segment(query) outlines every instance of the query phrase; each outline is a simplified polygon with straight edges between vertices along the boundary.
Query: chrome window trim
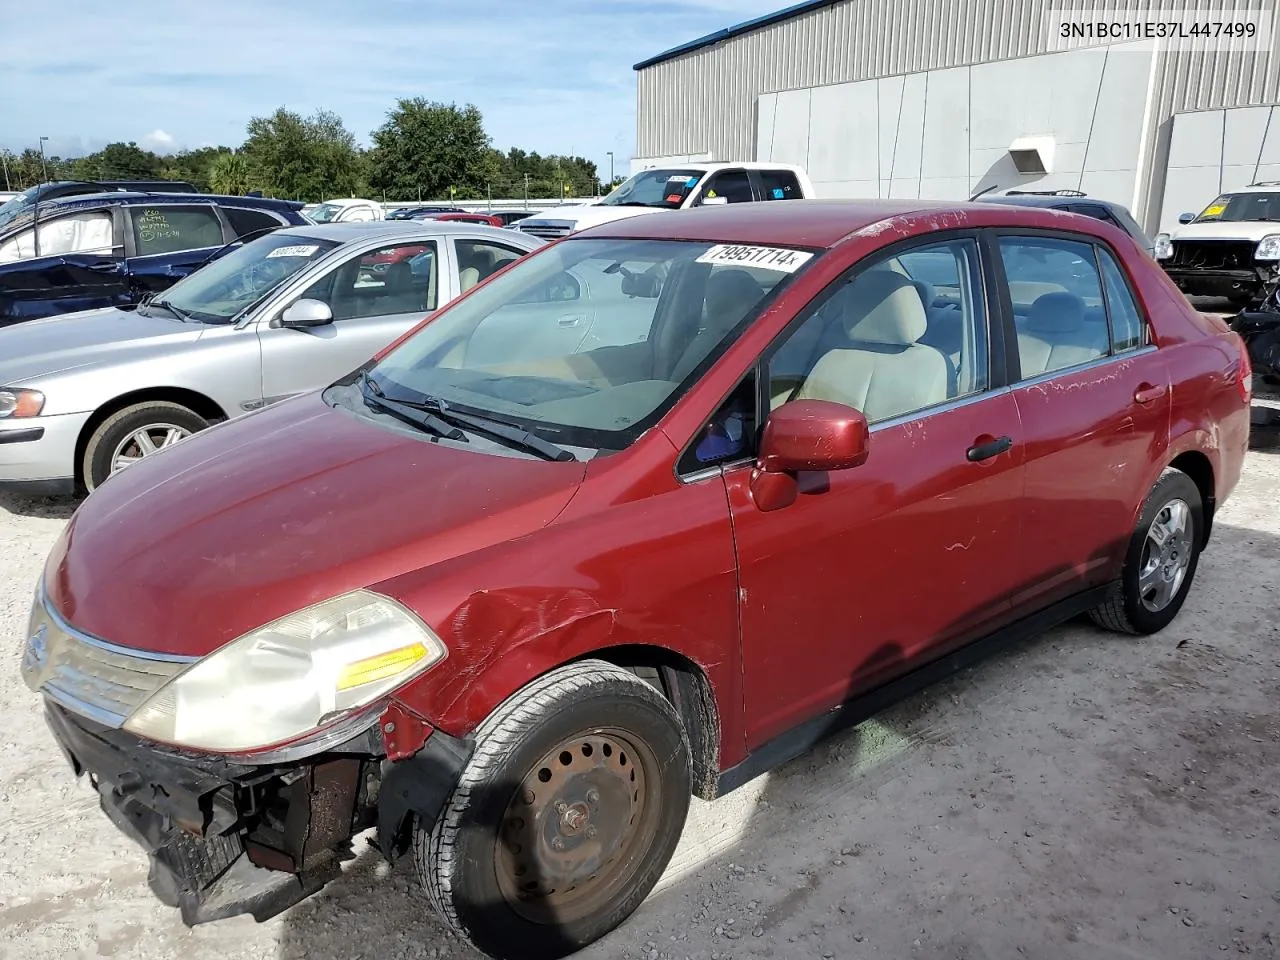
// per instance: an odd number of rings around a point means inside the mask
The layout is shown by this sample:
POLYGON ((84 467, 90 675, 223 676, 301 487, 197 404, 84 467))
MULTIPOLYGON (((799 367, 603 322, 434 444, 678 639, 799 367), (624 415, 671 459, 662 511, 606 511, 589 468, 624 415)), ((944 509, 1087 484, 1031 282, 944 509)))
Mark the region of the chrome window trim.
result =
POLYGON ((1009 386, 1004 386, 993 390, 989 389, 946 400, 940 403, 914 411, 871 423, 869 423, 869 433, 873 434, 882 430, 913 422, 924 417, 959 409, 987 399, 1007 394, 1013 389, 1009 386))
POLYGON ((1158 346, 1147 344, 1142 346, 1128 349, 1096 358, 1092 360, 1040 374, 1034 377, 1020 380, 1012 385, 1016 388, 1020 388, 1045 383, 1062 376, 1084 371, 1116 362, 1149 354, 1158 350, 1158 346))

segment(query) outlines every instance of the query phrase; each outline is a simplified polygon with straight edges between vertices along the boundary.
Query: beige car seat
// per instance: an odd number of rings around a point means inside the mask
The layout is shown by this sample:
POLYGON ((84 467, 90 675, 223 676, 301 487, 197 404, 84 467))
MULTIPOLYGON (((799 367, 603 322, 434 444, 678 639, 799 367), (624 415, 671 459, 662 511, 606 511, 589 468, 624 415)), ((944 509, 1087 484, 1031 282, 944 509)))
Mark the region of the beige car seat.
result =
POLYGON ((1022 378, 1029 378, 1090 361, 1106 355, 1109 349, 1108 334, 1104 317, 1101 323, 1088 321, 1084 299, 1066 291, 1042 294, 1033 303, 1026 320, 1019 329, 1018 340, 1022 378))
POLYGON ((929 319, 917 285, 894 272, 873 270, 856 277, 842 295, 844 310, 840 321, 847 342, 821 355, 794 399, 825 399, 858 408, 870 421, 881 421, 948 400, 953 380, 951 363, 943 352, 918 342, 926 333, 929 319))

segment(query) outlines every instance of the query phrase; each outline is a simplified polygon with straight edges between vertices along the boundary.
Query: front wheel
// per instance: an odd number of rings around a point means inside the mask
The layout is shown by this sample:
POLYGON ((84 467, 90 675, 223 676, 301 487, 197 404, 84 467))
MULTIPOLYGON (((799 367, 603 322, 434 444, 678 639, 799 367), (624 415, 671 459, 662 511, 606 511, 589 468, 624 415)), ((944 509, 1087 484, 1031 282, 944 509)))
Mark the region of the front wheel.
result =
POLYGON ((576 952, 621 924, 649 894, 669 861, 684 826, 691 794, 689 746, 681 723, 670 703, 652 686, 626 670, 598 661, 585 661, 556 670, 534 682, 499 707, 478 730, 475 750, 442 814, 429 833, 419 828, 415 835, 415 857, 421 880, 445 921, 481 951, 498 960, 553 960, 576 952))
POLYGON ((1204 528, 1203 503, 1198 487, 1186 474, 1173 468, 1167 468, 1149 494, 1130 542, 1122 575, 1106 601, 1091 612, 1092 619, 1105 629, 1132 634, 1152 634, 1164 629, 1174 620, 1185 600, 1197 569, 1204 528))
POLYGON ((91 492, 114 473, 209 426, 209 422, 185 406, 167 401, 153 401, 136 404, 117 411, 97 426, 86 447, 82 464, 83 485, 91 492))

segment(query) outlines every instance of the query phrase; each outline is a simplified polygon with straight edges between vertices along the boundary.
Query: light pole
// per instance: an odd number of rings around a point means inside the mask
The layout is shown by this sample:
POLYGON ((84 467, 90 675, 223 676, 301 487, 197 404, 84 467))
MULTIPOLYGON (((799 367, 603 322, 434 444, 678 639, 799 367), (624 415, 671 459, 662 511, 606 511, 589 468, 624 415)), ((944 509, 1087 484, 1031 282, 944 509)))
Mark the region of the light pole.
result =
POLYGON ((49 138, 46 136, 39 136, 39 145, 42 167, 42 174, 43 182, 48 182, 47 166, 44 149, 44 144, 49 138))
POLYGON ((610 150, 607 154, 610 160, 610 189, 613 189, 615 179, 614 170, 614 152, 610 150))

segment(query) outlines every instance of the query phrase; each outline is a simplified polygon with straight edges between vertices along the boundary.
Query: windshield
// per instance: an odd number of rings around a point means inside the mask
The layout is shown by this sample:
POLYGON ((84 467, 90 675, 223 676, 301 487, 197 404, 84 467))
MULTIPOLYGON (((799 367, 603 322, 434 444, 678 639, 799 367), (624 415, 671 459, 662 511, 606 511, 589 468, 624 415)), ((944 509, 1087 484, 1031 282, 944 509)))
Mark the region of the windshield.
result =
POLYGON ((30 207, 40 190, 40 185, 28 189, 0 205, 0 227, 9 224, 30 207))
POLYGON ((1194 222, 1222 222, 1275 221, 1280 220, 1280 192, 1250 192, 1222 195, 1216 199, 1200 213, 1194 222))
POLYGON ((388 398, 420 402, 429 396, 455 408, 514 424, 556 444, 605 451, 622 450, 659 419, 790 280, 812 262, 814 253, 789 249, 683 241, 587 238, 563 241, 514 264, 484 287, 440 314, 371 368, 370 374, 388 398))
POLYGON ((203 322, 226 323, 338 245, 333 241, 304 236, 274 233, 246 244, 196 271, 170 288, 157 299, 160 304, 172 304, 178 313, 203 322))
POLYGON ((703 171, 671 169, 645 171, 630 178, 600 201, 600 205, 634 205, 668 209, 678 208, 705 174, 703 171))
POLYGON ((333 204, 324 203, 317 205, 306 214, 308 218, 317 223, 325 223, 333 221, 341 211, 343 207, 333 204))

